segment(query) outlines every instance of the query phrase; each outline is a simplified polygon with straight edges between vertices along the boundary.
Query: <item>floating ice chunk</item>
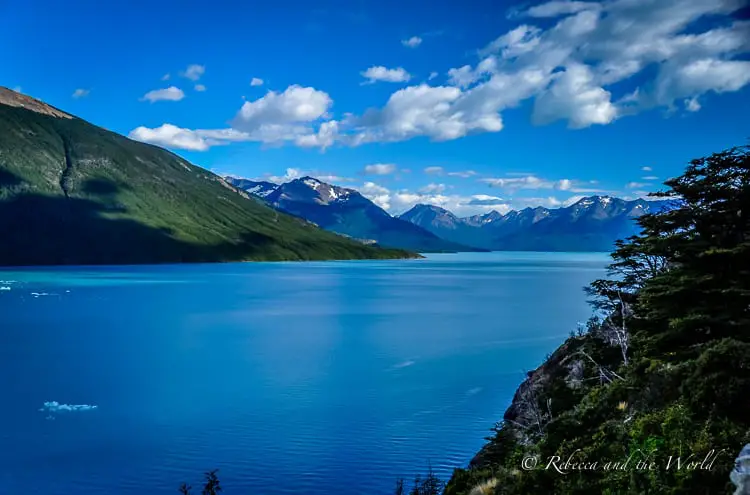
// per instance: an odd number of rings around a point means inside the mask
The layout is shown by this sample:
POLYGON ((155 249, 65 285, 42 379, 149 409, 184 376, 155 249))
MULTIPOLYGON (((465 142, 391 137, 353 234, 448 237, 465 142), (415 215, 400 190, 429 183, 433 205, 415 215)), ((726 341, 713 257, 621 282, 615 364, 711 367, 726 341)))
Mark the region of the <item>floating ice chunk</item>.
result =
POLYGON ((392 369, 400 369, 405 368, 411 366, 415 364, 415 361, 411 360, 408 360, 394 365, 392 369))
POLYGON ((59 413, 78 412, 89 411, 98 409, 98 406, 85 404, 77 405, 62 404, 56 401, 51 401, 49 402, 44 402, 43 407, 39 409, 39 411, 49 413, 50 417, 53 414, 59 413))
POLYGON ((472 396, 477 394, 483 390, 483 388, 481 387, 475 387, 470 389, 466 392, 467 397, 468 396, 472 396))
POLYGON ((42 292, 43 293, 33 292, 32 291, 31 295, 36 298, 40 297, 49 296, 58 296, 58 294, 42 292))

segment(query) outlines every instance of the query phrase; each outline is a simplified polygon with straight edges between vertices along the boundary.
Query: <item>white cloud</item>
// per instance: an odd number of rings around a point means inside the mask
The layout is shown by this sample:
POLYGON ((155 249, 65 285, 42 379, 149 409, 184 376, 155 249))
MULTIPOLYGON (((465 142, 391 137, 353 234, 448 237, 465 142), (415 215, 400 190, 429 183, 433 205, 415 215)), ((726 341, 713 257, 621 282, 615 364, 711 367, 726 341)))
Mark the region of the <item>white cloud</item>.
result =
POLYGON ((423 172, 426 174, 431 175, 441 175, 444 173, 444 169, 442 167, 436 166, 432 166, 424 168, 423 172))
POLYGON ((641 178, 644 180, 649 181, 659 180, 658 179, 660 178, 656 176, 645 176, 641 178))
POLYGON ((323 151, 334 144, 338 134, 339 123, 334 120, 324 122, 319 126, 318 130, 300 136, 295 139, 295 145, 302 147, 308 147, 319 148, 323 151))
POLYGON ((169 73, 165 73, 161 78, 162 81, 166 81, 170 79, 171 75, 169 73))
POLYGON ((648 166, 644 166, 640 169, 643 171, 649 172, 653 170, 652 167, 648 166))
POLYGON ((631 189, 641 189, 651 185, 652 184, 641 182, 630 182, 626 184, 626 188, 631 189))
POLYGON ((364 167, 364 173, 370 175, 387 175, 395 173, 397 170, 396 164, 386 164, 378 163, 376 164, 369 164, 364 167))
POLYGON ((206 91, 206 86, 202 84, 196 84, 194 87, 195 90, 199 92, 203 92, 206 91))
POLYGON ((180 89, 174 86, 171 86, 167 88, 149 91, 140 99, 153 103, 157 101, 181 101, 185 96, 184 92, 180 89))
POLYGON ((249 135, 232 129, 214 130, 193 130, 181 128, 171 124, 163 124, 162 126, 152 129, 141 126, 131 131, 128 136, 132 139, 143 142, 175 149, 180 149, 194 151, 204 151, 215 145, 224 145, 233 142, 253 140, 249 135))
POLYGON ((552 1, 530 8, 521 15, 540 18, 555 17, 566 15, 574 14, 584 10, 597 10, 601 7, 599 3, 595 2, 571 1, 552 1))
POLYGON ((501 198, 494 196, 479 194, 481 195, 473 195, 466 205, 481 206, 508 206, 507 201, 501 198))
POLYGON ((77 99, 83 98, 89 95, 91 90, 87 89, 78 88, 73 92, 72 97, 72 98, 77 99))
POLYGON ((439 194, 445 192, 446 188, 447 188, 445 184, 431 183, 419 189, 419 192, 423 194, 439 194))
POLYGON ((695 97, 684 100, 685 109, 690 112, 696 112, 700 110, 701 106, 697 98, 698 97, 695 97))
POLYGON ((278 184, 285 183, 297 179, 308 176, 314 177, 324 182, 333 183, 352 182, 354 179, 339 176, 314 170, 302 170, 304 169, 290 167, 285 170, 285 174, 282 176, 277 176, 269 174, 264 175, 260 180, 264 180, 278 184))
POLYGON ((417 36, 412 36, 412 37, 401 41, 402 45, 403 45, 410 48, 415 48, 419 46, 422 42, 423 41, 421 37, 417 36))
MULTIPOLYGON (((229 144, 230 142, 249 141, 267 144, 281 144, 285 142, 291 142, 301 147, 317 147, 323 150, 334 143, 338 132, 338 122, 334 120, 325 121, 316 126, 314 124, 326 117, 332 101, 327 93, 310 88, 293 85, 281 93, 270 91, 264 96, 253 101, 246 101, 234 119, 230 128, 222 129, 201 129, 193 130, 179 127, 172 124, 165 124, 157 128, 139 127, 130 132, 130 138, 172 148, 202 151, 212 146, 229 144)), ((144 98, 154 101, 170 95, 172 99, 181 99, 185 95, 180 91, 179 95, 149 94, 144 98)))
POLYGON ((466 170, 464 171, 460 171, 448 172, 446 175, 453 177, 468 178, 478 175, 476 171, 470 170, 466 170))
POLYGON ((197 64, 191 64, 183 71, 179 74, 183 77, 189 79, 193 81, 197 81, 204 75, 205 71, 205 66, 197 64))
POLYGON ((607 124, 613 121, 617 116, 617 110, 611 101, 611 94, 594 83, 594 77, 591 71, 587 66, 578 64, 570 64, 562 74, 558 73, 554 78, 550 88, 538 95, 535 101, 532 119, 535 124, 544 125, 561 119, 567 120, 571 128, 583 128, 595 124, 607 124))
POLYGON ((534 175, 524 175, 502 178, 483 178, 479 181, 485 183, 494 188, 504 189, 509 191, 526 190, 540 190, 549 189, 577 193, 597 193, 608 192, 598 188, 588 187, 588 184, 592 184, 592 180, 587 183, 581 181, 564 178, 565 179, 551 180, 540 178, 534 175))
POLYGON ((291 181, 292 180, 306 176, 307 174, 303 171, 297 168, 287 168, 284 176, 266 176, 265 180, 279 184, 291 181))
POLYGON ((388 189, 373 182, 366 182, 358 189, 360 193, 378 206, 387 210, 392 206, 390 205, 391 197, 389 189, 388 189))
POLYGON ((399 83, 397 82, 406 82, 411 79, 411 75, 404 69, 400 67, 392 69, 389 69, 383 66, 372 66, 360 74, 367 79, 367 83, 373 83, 378 81, 399 83))
POLYGON ((243 131, 256 130, 265 126, 294 124, 311 122, 325 117, 333 102, 328 94, 311 87, 302 87, 298 85, 291 85, 282 93, 270 91, 264 96, 256 100, 245 102, 233 121, 233 127, 243 131))
POLYGON ((428 80, 432 80, 438 77, 439 75, 439 73, 434 71, 430 73, 428 77, 428 80))
POLYGON ((264 84, 264 80, 256 77, 254 77, 251 79, 250 86, 256 87, 264 84))
POLYGON ((503 128, 502 112, 534 98, 533 122, 540 125, 566 119, 570 129, 609 124, 620 118, 656 107, 670 108, 677 101, 686 101, 688 110, 698 110, 698 97, 704 93, 736 91, 750 83, 750 61, 740 58, 750 51, 750 21, 732 21, 726 16, 741 5, 741 0, 675 0, 668 2, 649 0, 612 0, 604 2, 554 1, 532 7, 521 14, 529 19, 548 18, 553 23, 544 28, 528 24, 517 26, 499 37, 477 52, 480 58, 475 65, 466 65, 448 70, 450 87, 421 85, 410 86, 393 93, 382 108, 370 110, 360 117, 348 116, 342 133, 351 135, 347 144, 356 145, 369 142, 398 141, 424 136, 436 141, 457 139, 473 133, 498 132, 503 128), (653 67, 655 76, 645 74, 644 83, 630 94, 613 86, 641 72, 647 67, 653 67), (683 31, 704 16, 714 16, 715 22, 692 35, 683 31))

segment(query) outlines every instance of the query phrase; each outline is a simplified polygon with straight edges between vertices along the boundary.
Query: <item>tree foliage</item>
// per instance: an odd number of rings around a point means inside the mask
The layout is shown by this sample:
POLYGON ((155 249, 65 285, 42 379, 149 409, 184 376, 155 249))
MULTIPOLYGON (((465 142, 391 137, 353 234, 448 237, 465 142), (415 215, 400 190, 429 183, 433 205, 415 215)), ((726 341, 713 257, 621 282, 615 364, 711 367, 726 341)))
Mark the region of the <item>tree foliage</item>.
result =
POLYGON ((597 317, 589 321, 585 332, 573 333, 568 341, 528 379, 537 383, 537 393, 557 404, 555 415, 544 427, 544 434, 530 445, 519 441, 518 427, 507 421, 502 423, 489 443, 466 470, 457 470, 446 488, 446 495, 467 495, 494 479, 493 493, 728 493, 733 457, 750 438, 750 147, 742 146, 691 161, 682 175, 664 182, 668 189, 651 195, 670 200, 670 207, 638 218, 641 234, 617 242, 608 279, 594 281, 588 289, 597 317), (556 455, 564 458, 575 451, 581 460, 624 459, 637 452, 652 451, 656 470, 594 470, 565 475, 547 469, 522 470, 521 459, 531 454, 543 459, 556 455), (710 469, 665 469, 668 457, 696 455, 702 458, 712 450, 721 453, 710 469), (601 379, 603 369, 608 379, 601 379))

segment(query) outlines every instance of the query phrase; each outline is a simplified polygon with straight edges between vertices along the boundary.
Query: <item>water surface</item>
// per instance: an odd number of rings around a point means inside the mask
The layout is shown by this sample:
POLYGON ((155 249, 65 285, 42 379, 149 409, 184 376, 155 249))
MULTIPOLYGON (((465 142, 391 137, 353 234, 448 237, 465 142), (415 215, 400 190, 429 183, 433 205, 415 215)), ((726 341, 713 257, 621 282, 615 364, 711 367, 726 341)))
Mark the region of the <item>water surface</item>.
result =
POLYGON ((581 287, 604 274, 605 254, 527 253, 475 253, 430 256, 425 260, 294 263, 258 263, 0 270, 0 383, 3 395, 0 419, 0 493, 57 495, 84 494, 172 494, 183 480, 197 486, 204 471, 218 467, 226 494, 389 494, 397 477, 411 477, 430 464, 446 478, 454 467, 464 465, 483 444, 493 424, 501 418, 525 372, 539 365, 590 313, 581 287), (39 410, 48 401, 98 407, 65 413, 39 410))

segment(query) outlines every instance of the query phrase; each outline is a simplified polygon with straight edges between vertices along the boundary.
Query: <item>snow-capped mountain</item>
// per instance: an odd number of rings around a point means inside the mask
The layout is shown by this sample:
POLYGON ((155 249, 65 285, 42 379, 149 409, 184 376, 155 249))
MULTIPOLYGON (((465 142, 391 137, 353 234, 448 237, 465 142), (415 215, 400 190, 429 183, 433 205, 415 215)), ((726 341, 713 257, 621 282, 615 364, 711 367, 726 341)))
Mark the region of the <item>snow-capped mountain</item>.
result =
POLYGON ((669 201, 646 201, 642 199, 629 201, 609 196, 592 196, 584 198, 567 207, 555 209, 539 207, 511 211, 504 215, 494 211, 486 214, 463 218, 459 218, 447 210, 428 205, 418 205, 399 217, 421 226, 440 237, 494 250, 582 251, 610 251, 616 239, 624 238, 638 233, 639 227, 634 219, 646 213, 652 213, 669 206, 669 201))
POLYGON ((223 177, 227 182, 244 191, 257 197, 264 198, 274 191, 278 186, 278 184, 266 181, 255 181, 243 178, 228 176, 223 177))
POLYGON ((424 252, 447 251, 470 251, 479 249, 443 239, 415 224, 392 216, 355 190, 326 183, 312 177, 303 177, 280 185, 264 197, 265 201, 281 211, 306 219, 325 229, 357 239, 371 239, 384 246, 401 248, 424 252))

